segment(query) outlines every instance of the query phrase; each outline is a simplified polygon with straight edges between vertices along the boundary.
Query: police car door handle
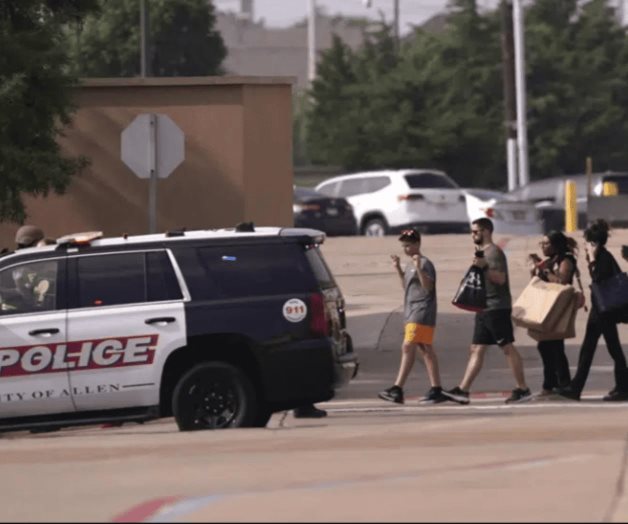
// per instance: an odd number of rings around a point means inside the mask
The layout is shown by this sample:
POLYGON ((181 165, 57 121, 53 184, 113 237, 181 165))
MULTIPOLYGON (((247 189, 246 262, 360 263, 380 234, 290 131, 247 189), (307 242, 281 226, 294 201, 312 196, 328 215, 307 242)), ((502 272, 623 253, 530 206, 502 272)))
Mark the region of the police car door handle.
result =
POLYGON ((30 331, 29 330, 29 335, 33 336, 37 336, 48 337, 59 333, 60 330, 57 328, 49 328, 47 329, 38 329, 30 331))
POLYGON ((163 326, 167 324, 175 322, 177 320, 173 317, 158 317, 154 318, 150 318, 145 320, 145 323, 150 325, 154 324, 158 325, 163 326))

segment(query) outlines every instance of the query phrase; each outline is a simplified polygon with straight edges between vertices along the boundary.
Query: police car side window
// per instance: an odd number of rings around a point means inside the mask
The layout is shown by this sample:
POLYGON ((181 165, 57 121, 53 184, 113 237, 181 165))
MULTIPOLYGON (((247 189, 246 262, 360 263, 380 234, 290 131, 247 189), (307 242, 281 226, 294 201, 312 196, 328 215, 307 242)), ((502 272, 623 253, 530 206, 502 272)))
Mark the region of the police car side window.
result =
POLYGON ((4 315, 56 310, 57 306, 57 289, 58 261, 51 260, 47 261, 31 262, 8 268, 0 272, 0 314, 4 315))
POLYGON ((143 253, 125 253, 123 254, 108 254, 76 257, 77 277, 76 304, 71 304, 71 307, 83 307, 106 306, 146 302, 146 288, 145 259, 143 253))
POLYGON ((148 301, 154 301, 177 300, 182 299, 182 293, 170 260, 166 252, 162 251, 158 252, 148 252, 146 255, 146 263, 148 278, 147 286, 148 288, 148 301))
POLYGON ((198 248, 199 257, 208 277, 216 288, 218 296, 228 298, 236 298, 254 295, 271 295, 309 292, 317 289, 317 284, 304 254, 304 247, 296 243, 291 244, 207 247, 198 248))

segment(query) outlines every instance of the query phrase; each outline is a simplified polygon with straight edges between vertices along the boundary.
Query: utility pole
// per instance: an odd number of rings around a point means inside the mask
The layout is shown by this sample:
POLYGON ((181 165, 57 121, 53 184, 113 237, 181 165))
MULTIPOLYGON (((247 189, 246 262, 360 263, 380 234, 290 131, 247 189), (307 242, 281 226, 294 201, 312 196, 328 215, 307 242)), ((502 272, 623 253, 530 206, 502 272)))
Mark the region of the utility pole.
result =
POLYGON ((316 0, 308 0, 308 78, 310 85, 316 77, 316 0))
POLYGON ((519 179, 519 185, 524 186, 528 184, 529 180, 528 155, 527 128, 527 120, 526 116, 527 110, 526 99, 525 56, 524 29, 524 14, 522 4, 522 0, 513 0, 513 17, 514 37, 515 59, 517 114, 517 128, 519 179))
MULTIPOLYGON (((396 49, 399 49, 400 45, 400 0, 393 0, 393 32, 396 49)), ((372 0, 362 0, 364 6, 368 8, 372 7, 372 0)))
POLYGON ((500 8, 501 12, 501 42, 503 77, 503 90, 504 94, 506 146, 508 182, 508 190, 512 192, 517 186, 517 123, 514 62, 512 5, 510 0, 502 0, 500 8))
POLYGON ((400 44, 400 0, 394 0, 394 16, 393 14, 394 34, 395 44, 398 51, 400 44))
POLYGON ((147 2, 150 0, 140 0, 140 66, 140 72, 142 79, 151 74, 148 70, 149 65, 148 56, 148 36, 149 30, 148 26, 149 22, 149 15, 147 2))

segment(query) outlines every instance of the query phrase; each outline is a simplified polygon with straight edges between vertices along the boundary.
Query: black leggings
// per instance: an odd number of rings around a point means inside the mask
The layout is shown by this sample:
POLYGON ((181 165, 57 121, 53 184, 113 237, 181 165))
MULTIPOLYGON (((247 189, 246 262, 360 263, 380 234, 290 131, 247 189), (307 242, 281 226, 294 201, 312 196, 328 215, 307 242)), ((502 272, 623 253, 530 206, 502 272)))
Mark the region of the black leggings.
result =
POLYGON ((628 392, 628 370, 626 366, 626 359, 620 343, 617 326, 615 322, 603 315, 599 315, 594 305, 591 309, 588 319, 584 338, 579 355, 577 371, 571 383, 571 387, 576 393, 580 394, 584 388, 589 373, 600 336, 604 337, 608 351, 614 361, 614 368, 615 388, 622 392, 628 392))
POLYGON ((538 342, 537 348, 540 354, 543 364, 544 371, 543 376, 543 384, 542 386, 544 390, 551 390, 557 387, 565 387, 569 385, 571 377, 568 360, 565 353, 565 345, 564 340, 551 340, 538 342))

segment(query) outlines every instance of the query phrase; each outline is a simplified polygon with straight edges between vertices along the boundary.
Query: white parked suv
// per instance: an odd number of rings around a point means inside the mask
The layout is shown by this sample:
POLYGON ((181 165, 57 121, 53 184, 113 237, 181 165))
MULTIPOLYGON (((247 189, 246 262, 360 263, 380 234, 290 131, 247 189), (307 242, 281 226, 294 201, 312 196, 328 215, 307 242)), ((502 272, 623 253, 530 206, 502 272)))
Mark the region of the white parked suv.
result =
POLYGON ((346 198, 353 207, 360 233, 369 236, 380 236, 396 233, 408 227, 417 227, 427 232, 469 232, 469 224, 465 195, 462 189, 444 172, 430 169, 407 169, 364 172, 330 178, 316 186, 316 190, 329 196, 346 198))

